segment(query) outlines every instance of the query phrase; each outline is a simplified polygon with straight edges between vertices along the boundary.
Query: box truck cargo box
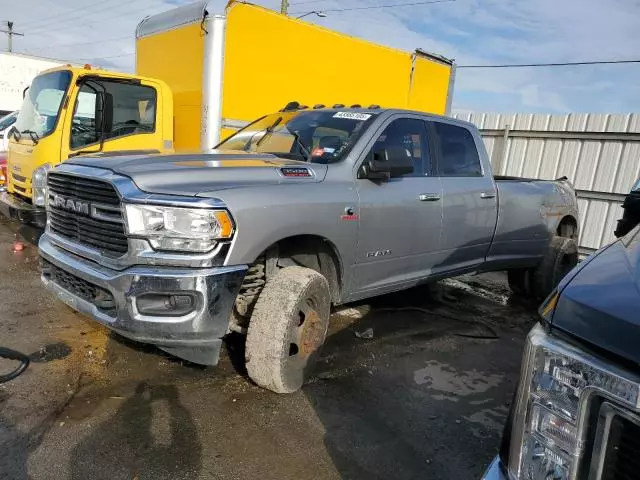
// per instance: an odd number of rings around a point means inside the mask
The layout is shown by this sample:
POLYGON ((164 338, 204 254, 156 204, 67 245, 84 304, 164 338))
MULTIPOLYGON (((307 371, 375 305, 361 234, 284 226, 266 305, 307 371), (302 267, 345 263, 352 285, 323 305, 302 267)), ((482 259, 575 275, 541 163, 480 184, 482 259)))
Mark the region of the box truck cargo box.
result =
POLYGON ((164 80, 174 93, 175 135, 175 149, 210 149, 221 139, 260 116, 279 109, 293 100, 310 107, 317 104, 372 105, 405 108, 440 114, 448 113, 451 104, 455 66, 452 60, 420 50, 407 52, 376 44, 324 28, 249 3, 212 1, 195 3, 144 19, 137 27, 136 66, 138 74, 164 80))

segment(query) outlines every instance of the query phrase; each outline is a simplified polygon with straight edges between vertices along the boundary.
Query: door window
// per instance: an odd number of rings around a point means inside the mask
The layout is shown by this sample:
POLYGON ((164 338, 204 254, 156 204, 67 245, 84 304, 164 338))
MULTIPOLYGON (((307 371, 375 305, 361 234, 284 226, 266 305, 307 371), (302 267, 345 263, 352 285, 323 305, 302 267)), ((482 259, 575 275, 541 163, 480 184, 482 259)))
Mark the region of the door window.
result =
POLYGON ((96 132, 95 125, 95 114, 97 94, 104 88, 113 98, 113 121, 109 130, 105 132, 105 141, 129 135, 144 133, 151 133, 155 131, 156 91, 152 87, 136 84, 102 81, 90 81, 83 84, 81 88, 75 103, 70 144, 73 149, 81 148, 96 143, 100 140, 100 132, 96 132))
POLYGON ((434 122, 435 135, 436 139, 436 148, 439 154, 439 161, 438 168, 440 176, 467 177, 482 177, 482 169, 478 152, 473 136, 468 129, 460 126, 439 122, 434 122))
POLYGON ((413 159, 414 169, 412 173, 404 176, 415 177, 429 176, 433 175, 427 142, 425 122, 419 119, 403 118, 391 122, 377 139, 370 153, 371 156, 375 152, 388 147, 403 147, 413 159))

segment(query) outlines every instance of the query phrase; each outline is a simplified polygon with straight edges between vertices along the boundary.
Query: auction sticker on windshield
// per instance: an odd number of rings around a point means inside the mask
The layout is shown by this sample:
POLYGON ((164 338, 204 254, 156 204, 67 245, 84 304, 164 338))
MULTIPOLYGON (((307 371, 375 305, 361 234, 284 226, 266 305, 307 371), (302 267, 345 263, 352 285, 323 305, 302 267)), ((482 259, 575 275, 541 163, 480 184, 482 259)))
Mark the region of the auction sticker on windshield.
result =
POLYGON ((333 115, 333 118, 340 118, 357 120, 364 121, 368 120, 373 115, 369 114, 360 113, 352 112, 338 112, 333 115))

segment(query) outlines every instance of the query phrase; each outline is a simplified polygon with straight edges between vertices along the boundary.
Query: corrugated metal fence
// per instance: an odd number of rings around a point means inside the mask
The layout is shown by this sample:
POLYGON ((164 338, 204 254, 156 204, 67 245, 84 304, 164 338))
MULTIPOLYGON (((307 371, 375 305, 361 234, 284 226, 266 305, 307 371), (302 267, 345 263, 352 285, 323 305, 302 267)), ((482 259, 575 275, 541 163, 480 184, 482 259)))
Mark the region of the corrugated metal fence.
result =
POLYGON ((581 238, 579 242, 582 253, 590 253, 612 240, 617 219, 623 215, 620 205, 635 181, 640 175, 640 114, 577 114, 561 115, 523 114, 457 113, 454 117, 472 122, 480 128, 491 159, 495 174, 550 179, 567 176, 576 189, 579 198, 581 238))

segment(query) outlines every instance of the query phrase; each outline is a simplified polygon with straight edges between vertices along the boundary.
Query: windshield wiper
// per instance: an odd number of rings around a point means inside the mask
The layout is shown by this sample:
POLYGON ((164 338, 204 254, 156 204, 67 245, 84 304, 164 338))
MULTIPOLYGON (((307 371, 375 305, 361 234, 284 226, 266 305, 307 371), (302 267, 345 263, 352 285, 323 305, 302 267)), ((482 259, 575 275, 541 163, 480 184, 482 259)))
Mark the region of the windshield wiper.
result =
POLYGON ((14 139, 19 142, 21 138, 21 135, 19 131, 16 127, 11 127, 11 128, 9 132, 9 136, 13 135, 14 139))
MULTIPOLYGON (((263 136, 256 142, 255 147, 259 147, 262 142, 268 137, 270 136, 277 125, 282 121, 282 117, 279 117, 273 124, 265 129, 265 132, 263 136)), ((258 133, 260 132, 255 132, 258 133)))
POLYGON ((34 144, 35 145, 37 145, 39 138, 38 134, 35 131, 31 130, 30 130, 26 129, 28 130, 24 130, 20 133, 25 133, 29 134, 30 137, 34 144))

